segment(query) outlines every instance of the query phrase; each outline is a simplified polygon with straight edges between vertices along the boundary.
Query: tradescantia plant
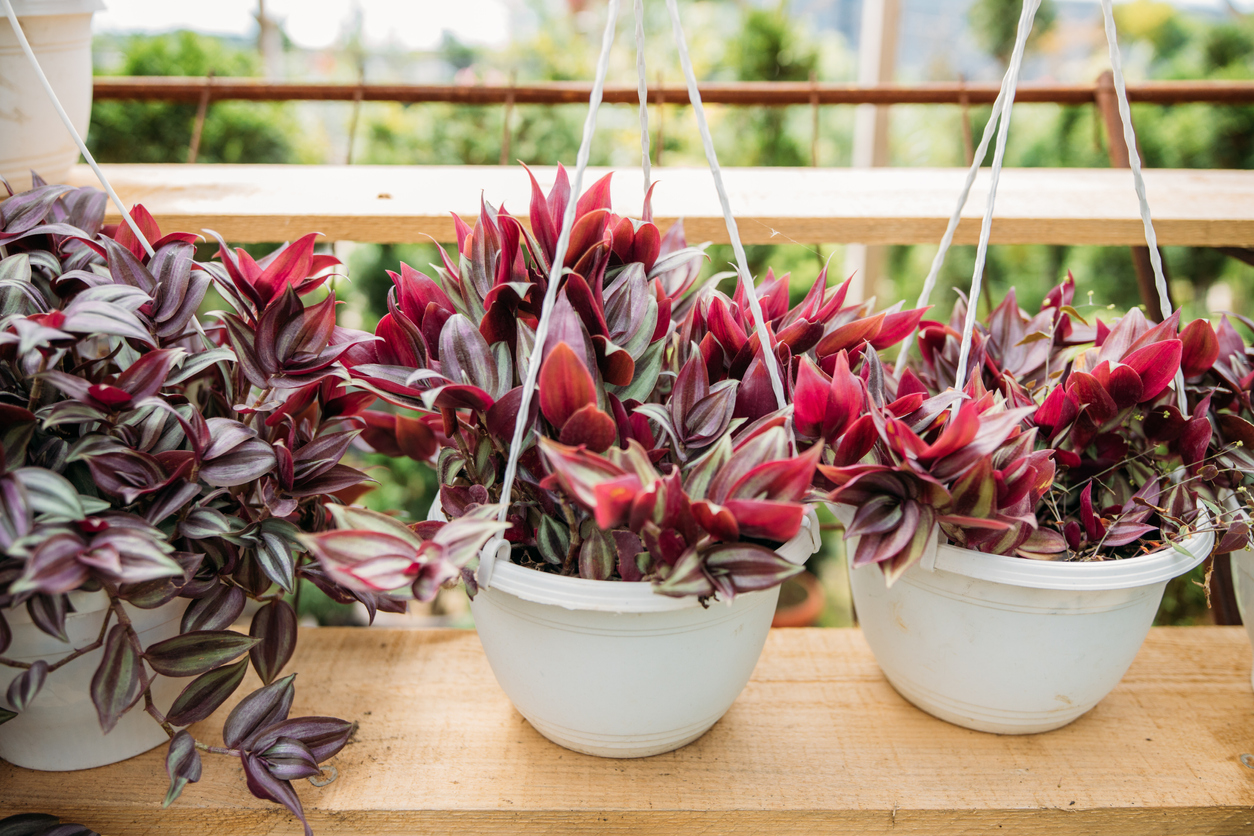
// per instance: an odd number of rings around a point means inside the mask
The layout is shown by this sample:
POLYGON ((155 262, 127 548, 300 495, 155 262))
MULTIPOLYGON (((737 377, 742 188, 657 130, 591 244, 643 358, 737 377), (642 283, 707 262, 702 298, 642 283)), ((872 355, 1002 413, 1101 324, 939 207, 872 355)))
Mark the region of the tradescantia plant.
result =
MULTIPOLYGON (((883 394, 833 380, 832 387, 869 410, 863 427, 850 426, 836 442, 852 449, 842 461, 819 469, 834 486, 830 500, 857 506, 847 533, 860 538, 853 565, 881 564, 890 583, 918 559, 940 533, 951 542, 977 551, 1052 560, 1098 560, 1147 554, 1207 527, 1232 531, 1230 514, 1208 499, 1222 483, 1254 474, 1240 452, 1241 444, 1218 435, 1208 413, 1215 386, 1196 386, 1187 406, 1177 385, 1177 372, 1199 385, 1216 362, 1218 339, 1209 324, 1199 320, 1180 330, 1178 312, 1155 326, 1136 308, 1110 325, 1098 320, 1091 327, 1073 306, 1074 284, 1070 277, 1048 294, 1038 315, 1019 310, 1013 291, 972 335, 971 375, 960 395, 943 384, 955 372, 965 308, 958 304, 949 325, 925 320, 919 327, 920 361, 884 378, 883 394)), ((1222 403, 1241 404, 1235 390, 1222 403)), ((1238 434, 1246 423, 1242 418, 1229 429, 1238 434)))
POLYGON ((9 816, 0 820, 0 836, 100 836, 96 832, 82 825, 63 823, 58 817, 46 814, 34 813, 28 813, 9 816))
MULTIPOLYGON (((297 618, 291 597, 305 579, 341 602, 359 601, 370 610, 402 611, 406 595, 383 595, 340 583, 305 549, 305 534, 330 529, 367 477, 340 460, 368 420, 361 417, 375 395, 345 389, 344 352, 374 338, 335 326, 335 294, 307 307, 299 297, 323 284, 336 259, 314 253, 314 236, 308 235, 256 262, 245 252, 220 249, 221 262, 195 261, 193 235, 162 233, 142 206, 131 214, 156 252, 149 256, 127 226, 103 228, 104 194, 37 182, 34 189, 0 202, 0 664, 17 671, 0 707, 0 724, 17 716, 64 665, 92 651, 104 651, 90 692, 105 733, 129 710, 144 710, 169 733, 167 805, 201 775, 201 751, 239 758, 250 790, 305 817, 291 781, 312 775, 348 742, 354 724, 330 717, 290 717, 294 674, 280 676, 295 650, 297 618), (13 637, 5 613, 22 606, 41 631, 67 642, 65 620, 76 592, 108 596, 98 639, 56 661, 23 662, 3 657, 13 637), (184 598, 180 635, 144 647, 130 617, 134 610, 157 607, 184 598), (185 727, 209 716, 237 690, 251 664, 264 686, 242 699, 226 718, 221 746, 194 740, 185 727), (151 687, 155 676, 194 677, 164 713, 153 703, 151 687), (211 283, 235 309, 205 325, 196 313, 211 283), (247 636, 230 630, 250 598, 260 603, 247 636)), ((495 528, 462 524, 422 528, 418 540, 463 537, 446 553, 455 560, 475 551, 495 528)))
MULTIPOLYGON (((687 246, 679 223, 663 236, 652 222, 648 195, 641 220, 620 217, 611 210, 608 175, 577 199, 574 223, 553 310, 513 496, 501 497, 504 472, 562 217, 573 195, 562 168, 547 196, 533 178, 528 228, 504 209, 484 203, 473 229, 456 218, 459 252, 434 267, 437 279, 401 264, 374 342, 355 346, 343 356, 355 383, 417 417, 398 415, 394 440, 382 420, 373 426, 384 449, 401 451, 420 425, 438 444, 441 511, 453 519, 490 504, 507 503, 512 561, 544 571, 593 579, 651 582, 660 594, 709 598, 773 586, 801 569, 773 551, 801 529, 804 505, 822 449, 798 450, 787 411, 778 409, 765 362, 779 362, 790 395, 797 359, 808 354, 826 365, 851 344, 889 345, 911 331, 923 313, 896 310, 872 316, 865 305, 843 305, 848 285, 828 291, 825 272, 799 306, 789 307, 788 278, 769 275, 759 289, 773 360, 753 325, 743 286, 730 298, 713 287, 727 273, 698 284, 703 250, 687 246)), ((369 540, 352 556, 341 550, 335 560, 345 564, 370 558, 369 540)), ((473 574, 463 571, 471 595, 475 591, 473 574)), ((359 588, 386 590, 388 584, 368 583, 359 588)))
MULTIPOLYGON (((1169 432, 1180 428, 1182 434, 1199 423, 1196 419, 1205 416, 1213 428, 1205 453, 1206 471, 1210 476, 1209 467, 1216 468, 1213 477, 1199 484, 1199 492, 1214 516, 1223 516, 1228 526, 1215 551, 1220 554, 1254 545, 1254 529, 1250 519, 1254 504, 1249 490, 1254 484, 1254 405, 1251 400, 1251 390, 1254 386, 1254 352, 1225 314, 1216 328, 1201 319, 1190 324, 1181 335, 1185 345, 1182 362, 1186 385, 1187 409, 1193 420, 1182 423, 1175 414, 1165 412, 1162 418, 1169 432)), ((1254 321, 1238 315, 1237 320, 1247 329, 1254 332, 1254 321)), ((1195 450, 1200 438, 1195 437, 1192 442, 1195 450)))

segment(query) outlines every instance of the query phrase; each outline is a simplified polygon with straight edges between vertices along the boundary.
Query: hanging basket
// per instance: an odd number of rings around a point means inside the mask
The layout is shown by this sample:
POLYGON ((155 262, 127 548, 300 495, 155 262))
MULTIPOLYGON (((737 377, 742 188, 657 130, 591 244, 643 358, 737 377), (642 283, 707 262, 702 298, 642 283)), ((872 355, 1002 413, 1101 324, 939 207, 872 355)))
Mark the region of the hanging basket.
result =
MULTIPOLYGON (((91 682, 105 651, 99 648, 76 659, 57 672, 40 692, 39 698, 10 721, 0 725, 0 758, 19 767, 48 771, 65 771, 92 768, 125 760, 169 741, 166 732, 140 706, 123 714, 108 734, 103 733, 91 695, 91 682)), ((28 664, 42 659, 51 664, 95 640, 110 602, 104 592, 71 592, 70 598, 75 611, 66 617, 65 628, 70 641, 66 643, 41 631, 31 620, 25 609, 12 609, 7 616, 14 636, 5 656, 28 664)), ((190 601, 177 599, 147 611, 123 603, 144 648, 180 634, 180 619, 190 601)), ((157 676, 153 686, 154 701, 160 711, 167 711, 188 680, 157 676)), ((0 692, 22 671, 16 668, 0 667, 0 692)))
MULTIPOLYGON (((521 714, 547 739, 577 752, 604 757, 629 758, 649 756, 671 751, 697 739, 724 715, 749 681, 770 629, 780 587, 740 594, 730 603, 715 602, 706 607, 694 598, 670 598, 654 594, 649 584, 591 580, 553 575, 503 562, 496 567, 492 588, 482 589, 471 602, 476 627, 496 679, 521 714)), ((812 511, 805 528, 776 551, 793 563, 802 563, 818 548, 818 525, 812 511)))
MULTIPOLYGON (((860 627, 883 672, 898 693, 918 707, 943 720, 980 731, 1008 734, 1030 734, 1060 728, 1089 711, 1117 685, 1148 635, 1168 581, 1197 567, 1210 553, 1215 536, 1208 531, 1141 557, 1099 562, 1053 562, 989 554, 942 544, 888 587, 877 564, 850 569, 850 584, 860 627)), ((846 505, 835 509, 842 519, 851 519, 851 510, 846 505)), ((857 550, 857 537, 847 540, 848 554, 857 550)))
MULTIPOLYGON (((32 169, 50 183, 62 183, 80 155, 73 137, 63 129, 60 119, 27 60, 7 19, 0 11, 0 98, 0 174, 19 192, 30 188, 32 169)), ((102 0, 16 0, 13 5, 31 45, 42 61, 54 90, 80 134, 87 133, 92 101, 92 13, 105 9, 102 0)))

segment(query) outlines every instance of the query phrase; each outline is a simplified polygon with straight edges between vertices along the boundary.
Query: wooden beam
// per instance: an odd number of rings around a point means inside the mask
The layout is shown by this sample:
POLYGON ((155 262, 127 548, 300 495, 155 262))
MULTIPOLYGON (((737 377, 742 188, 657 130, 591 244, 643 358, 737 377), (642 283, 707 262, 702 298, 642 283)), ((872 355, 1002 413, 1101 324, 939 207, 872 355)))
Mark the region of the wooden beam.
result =
MULTIPOLYGON (((213 100, 289 101, 294 100, 353 101, 359 88, 363 101, 442 102, 465 104, 503 104, 512 96, 516 104, 587 104, 592 86, 587 82, 524 83, 520 85, 439 85, 278 82, 257 78, 226 78, 134 76, 98 76, 93 79, 95 100, 109 99, 196 102, 211 85, 213 100)), ((959 104, 964 94, 971 104, 992 104, 1000 85, 954 82, 908 85, 889 84, 859 85, 822 83, 813 87, 807 82, 731 82, 701 84, 701 96, 707 104, 780 106, 810 104, 814 96, 823 104, 959 104)), ((1254 103, 1254 83, 1241 81, 1165 81, 1128 85, 1130 101, 1165 104, 1204 102, 1233 105, 1254 103)), ((1095 101, 1096 87, 1092 84, 1056 84, 1024 83, 1017 88, 1016 103, 1090 104, 1095 101)), ((648 91, 651 103, 689 104, 685 87, 656 85, 648 91)), ((608 85, 603 95, 606 103, 633 104, 639 102, 635 85, 608 85)))
MULTIPOLYGON (((1155 628, 1121 685, 1090 713, 1060 731, 1028 736, 1001 736, 968 731, 934 719, 908 704, 886 683, 857 629, 774 630, 749 685, 727 715, 702 739, 673 753, 640 760, 606 760, 575 754, 547 742, 524 721, 497 687, 474 632, 337 628, 305 629, 289 670, 299 671, 294 714, 333 714, 361 722, 353 742, 332 761, 339 778, 321 789, 299 781, 297 789, 318 836, 440 834, 523 836, 531 834, 901 834, 1254 834, 1254 774, 1239 758, 1254 749, 1254 694, 1250 686, 1250 645, 1241 627, 1155 628)), ((206 836, 300 833, 290 815, 249 795, 238 762, 204 754, 204 777, 167 810, 160 809, 167 782, 160 748, 121 764, 77 773, 36 773, 0 763, 0 815, 45 810, 113 836, 161 833, 206 836)), ((233 701, 192 731, 200 740, 215 743, 233 701)), ((257 685, 251 674, 240 694, 257 685)))
MULTIPOLYGON (((236 243, 285 241, 314 230, 331 239, 383 243, 456 240, 449 209, 468 219, 478 214, 479 194, 525 219, 529 202, 529 179, 519 167, 187 165, 111 165, 103 168, 125 203, 142 202, 167 230, 214 229, 236 243)), ((802 243, 935 244, 941 238, 965 173, 962 169, 888 168, 867 170, 795 168, 739 168, 725 171, 726 183, 745 243, 802 243)), ((1118 169, 1006 169, 1001 177, 992 243, 1130 246, 1144 241, 1130 173, 1118 169)), ((1160 244, 1232 247, 1254 247, 1254 171, 1198 170, 1149 170, 1145 174, 1160 244)), ((654 214, 664 226, 683 216, 690 241, 726 242, 726 233, 713 186, 706 169, 657 168, 654 214)), ((986 172, 976 182, 954 242, 975 244, 987 186, 986 172)), ((622 213, 639 214, 643 197, 638 176, 623 168, 613 182, 614 207, 622 213)), ((96 185, 90 169, 79 165, 68 178, 73 185, 96 185)), ((555 168, 534 169, 545 189, 554 180, 555 168)), ((588 182, 610 170, 591 169, 588 182)))

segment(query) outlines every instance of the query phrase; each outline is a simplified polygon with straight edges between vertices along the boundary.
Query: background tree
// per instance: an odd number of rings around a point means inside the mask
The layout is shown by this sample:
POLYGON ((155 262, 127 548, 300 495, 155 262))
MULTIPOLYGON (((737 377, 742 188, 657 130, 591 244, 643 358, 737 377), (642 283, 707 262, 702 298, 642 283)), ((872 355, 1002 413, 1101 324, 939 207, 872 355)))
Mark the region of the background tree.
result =
MULTIPOLYGON (((110 100, 94 102, 87 144, 100 162, 166 163, 187 161, 197 106, 191 103, 143 102, 110 100)), ((294 161, 291 106, 237 102, 210 103, 201 137, 197 162, 206 163, 285 163, 294 161)), ((212 73, 222 76, 254 76, 260 74, 260 58, 255 51, 234 48, 218 38, 182 31, 158 36, 133 36, 122 42, 121 61, 99 74, 146 76, 203 76, 212 73)))

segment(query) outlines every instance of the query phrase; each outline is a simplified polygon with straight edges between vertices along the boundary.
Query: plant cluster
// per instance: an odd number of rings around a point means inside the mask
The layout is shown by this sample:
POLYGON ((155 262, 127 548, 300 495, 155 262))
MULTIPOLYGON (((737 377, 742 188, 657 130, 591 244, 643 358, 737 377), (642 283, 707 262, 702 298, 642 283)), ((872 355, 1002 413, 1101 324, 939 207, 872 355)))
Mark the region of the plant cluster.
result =
POLYGON ((895 384, 894 399, 833 379, 831 400, 846 404, 841 414, 850 427, 838 441, 853 448, 846 458, 819 470, 836 486, 828 498, 857 507, 847 534, 861 536, 853 564, 880 563, 890 581, 917 559, 940 532, 952 543, 980 551, 1041 559, 1096 560, 1132 556, 1159 549, 1208 527, 1225 532, 1219 548, 1227 550, 1249 532, 1221 502, 1254 474, 1242 437, 1254 426, 1239 415, 1248 403, 1244 345, 1228 323, 1220 325, 1226 347, 1220 364, 1219 334, 1203 319, 1180 329, 1178 313, 1154 325, 1136 308, 1109 325, 1098 319, 1091 326, 1073 306, 1074 284, 1070 278, 1049 293, 1036 316, 1021 311, 1012 292, 974 331, 970 354, 971 373, 960 395, 950 387, 956 373, 965 305, 959 303, 949 324, 924 320, 919 327, 920 358, 884 380, 895 384))
MULTIPOLYGON (((679 224, 663 236, 652 221, 648 196, 641 221, 613 214, 607 176, 580 195, 538 376, 538 388, 513 496, 501 497, 501 484, 563 215, 572 196, 565 171, 559 168, 556 184, 546 196, 533 178, 529 229, 507 211, 484 203, 473 230, 457 218, 457 260, 443 252, 436 279, 401 264, 373 343, 356 346, 343 356, 355 383, 419 417, 397 416, 437 442, 442 512, 452 519, 485 504, 508 503, 513 561, 542 570, 587 578, 651 582, 662 594, 708 598, 772 586, 800 570, 773 550, 799 532, 821 446, 801 453, 771 387, 767 362, 780 364, 788 397, 799 363, 830 367, 848 348, 890 346, 915 328, 923 311, 870 313, 866 305, 843 305, 848 284, 828 291, 825 273, 801 303, 790 308, 787 277, 768 276, 758 293, 767 323, 768 349, 754 326, 743 284, 730 298, 714 286, 729 273, 698 283, 703 249, 688 247, 679 224)), ((399 422, 395 441, 383 440, 386 449, 403 449, 399 422)), ((354 560, 366 560, 371 550, 364 540, 354 560)))
MULTIPOLYGON (((297 617, 293 601, 304 579, 341 602, 359 601, 371 610, 403 611, 405 597, 362 591, 340 584, 306 548, 305 535, 332 527, 343 503, 361 492, 366 475, 340 462, 368 419, 362 417, 374 394, 348 391, 341 355, 373 337, 336 327, 334 293, 307 307, 299 297, 323 285, 336 259, 315 253, 311 234, 258 260, 222 245, 219 262, 196 262, 192 234, 163 234, 142 206, 131 214, 156 251, 149 257, 127 225, 102 229, 105 201, 100 191, 37 184, 0 204, 0 664, 18 670, 0 709, 1 724, 34 701, 49 675, 87 653, 104 649, 90 692, 105 733, 138 704, 171 736, 167 765, 171 780, 167 805, 201 775, 200 751, 216 752, 240 758, 250 790, 305 817, 290 781, 318 774, 320 764, 346 745, 354 725, 329 717, 288 718, 295 675, 279 676, 295 650, 297 617), (84 593, 109 599, 97 639, 54 662, 5 659, 12 637, 5 612, 23 606, 39 630, 68 642, 64 622, 84 593), (178 730, 207 717, 236 692, 251 664, 264 686, 241 700, 227 719, 222 747, 207 745, 178 730), (148 609, 185 599, 179 635, 145 647, 132 624, 133 608, 148 609), (151 688, 156 675, 193 678, 166 711, 154 704, 151 688), (211 284, 235 309, 206 326, 196 314, 211 284), (227 629, 241 616, 247 598, 260 602, 247 635, 227 629)), ((446 538, 464 525, 424 530, 423 537, 446 538)), ((473 552, 483 541, 459 543, 473 552)))

